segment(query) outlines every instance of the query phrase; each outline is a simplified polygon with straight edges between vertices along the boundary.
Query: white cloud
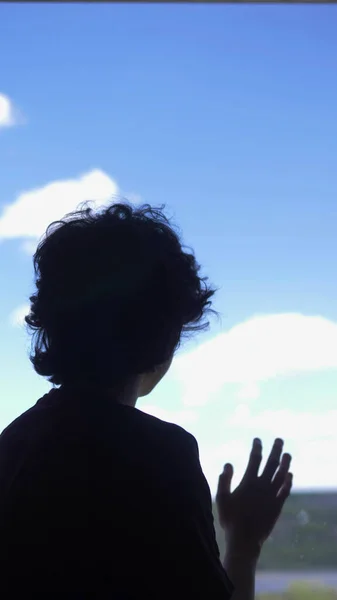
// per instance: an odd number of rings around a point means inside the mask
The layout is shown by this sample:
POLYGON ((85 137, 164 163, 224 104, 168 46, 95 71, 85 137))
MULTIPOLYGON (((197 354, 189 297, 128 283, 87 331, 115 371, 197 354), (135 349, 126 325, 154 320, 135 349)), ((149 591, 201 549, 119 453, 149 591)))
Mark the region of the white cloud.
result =
POLYGON ((247 430, 252 432, 258 432, 258 435, 272 437, 277 437, 281 434, 287 440, 291 442, 293 440, 303 442, 314 439, 318 440, 323 438, 334 437, 337 430, 337 410, 329 410, 318 413, 306 411, 295 411, 286 409, 278 410, 264 410, 255 415, 251 413, 249 405, 239 405, 231 416, 226 418, 226 425, 240 428, 240 431, 247 430))
POLYGON ((12 103, 10 99, 5 95, 0 93, 0 128, 5 127, 10 127, 16 124, 15 111, 12 103))
POLYGON ((29 312, 30 307, 29 304, 25 304, 18 307, 11 313, 10 318, 10 322, 13 326, 17 327, 21 327, 25 325, 24 319, 25 317, 29 312))
POLYGON ((297 373, 337 368, 337 324, 321 316, 307 316, 289 313, 259 316, 250 319, 217 336, 184 355, 177 357, 173 365, 172 374, 182 383, 184 404, 194 406, 207 404, 226 384, 240 384, 239 399, 256 399, 259 394, 259 385, 277 376, 293 375, 297 373))
POLYGON ((252 382, 244 385, 243 386, 239 391, 238 396, 237 394, 238 399, 243 400, 250 400, 252 401, 257 399, 260 395, 260 389, 257 383, 256 382, 252 382))
POLYGON ((295 475, 296 488, 314 488, 337 489, 337 471, 336 467, 337 443, 335 436, 325 439, 314 439, 298 445, 293 453, 293 462, 292 469, 295 475))
POLYGON ((298 413, 294 411, 263 411, 259 414, 253 416, 250 412, 248 407, 241 406, 231 418, 226 420, 226 428, 230 427, 236 439, 217 445, 210 443, 200 447, 201 463, 214 496, 219 475, 224 464, 230 461, 234 466, 234 473, 233 488, 239 483, 246 468, 253 437, 260 436, 263 442, 264 465, 270 450, 273 440, 281 435, 285 440, 285 451, 290 452, 293 458, 291 468, 294 475, 294 485, 296 489, 337 488, 337 472, 336 468, 337 444, 336 436, 337 422, 337 410, 330 410, 318 414, 307 412, 298 413))
POLYGON ((295 489, 337 487, 337 471, 335 467, 337 452, 337 409, 314 411, 305 408, 305 403, 301 402, 302 411, 283 407, 273 410, 266 407, 257 412, 253 402, 258 398, 260 386, 265 382, 278 376, 291 376, 337 368, 337 324, 320 316, 306 316, 299 314, 278 314, 254 317, 175 359, 172 368, 172 376, 180 385, 185 408, 173 412, 152 406, 148 412, 165 420, 178 423, 194 433, 199 442, 201 464, 214 495, 219 474, 225 462, 233 462, 235 471, 234 486, 238 484, 245 470, 253 437, 260 436, 264 444, 265 459, 275 437, 284 437, 286 444, 285 449, 293 454, 293 469, 295 476, 295 489), (233 384, 238 386, 237 407, 229 415, 227 402, 216 404, 216 423, 208 411, 198 408, 219 399, 219 392, 225 391, 228 384, 232 396, 233 384), (218 426, 219 420, 222 424, 223 438, 218 426))
MULTIPOLYGON (((314 439, 305 439, 299 438, 288 443, 288 437, 285 435, 285 451, 289 451, 293 455, 291 470, 294 474, 294 489, 337 489, 337 481, 336 459, 337 451, 337 442, 335 436, 329 436, 325 439, 317 437, 317 431, 312 433, 314 439)), ((246 469, 252 440, 257 431, 252 431, 248 439, 242 431, 238 436, 240 440, 230 441, 226 444, 205 446, 200 448, 201 463, 213 495, 216 493, 218 478, 223 466, 227 462, 233 463, 234 468, 233 489, 238 485, 246 469)), ((271 447, 271 440, 264 437, 262 432, 262 440, 264 444, 264 459, 261 469, 262 470, 271 447)), ((322 419, 320 423, 328 423, 331 414, 327 414, 326 419, 322 419)), ((303 420, 300 431, 304 428, 303 420)), ((336 429, 336 419, 334 425, 336 429)), ((332 425, 329 430, 331 433, 332 425)))
POLYGON ((31 252, 36 245, 37 241, 44 233, 50 223, 62 218, 66 214, 76 209, 81 202, 90 201, 95 205, 103 205, 119 192, 117 183, 105 173, 98 168, 73 179, 54 181, 42 187, 21 193, 14 202, 6 206, 0 218, 0 239, 6 239, 19 238, 25 240, 23 246, 25 250, 31 252))
POLYGON ((218 479, 224 464, 228 462, 233 464, 234 468, 233 488, 238 485, 242 477, 246 467, 250 448, 249 449, 249 444, 246 444, 240 440, 232 440, 227 443, 218 445, 199 446, 201 464, 206 477, 214 497, 217 486, 218 479))
POLYGON ((264 449, 263 453, 265 461, 269 453, 273 440, 281 435, 285 440, 285 451, 290 452, 293 458, 291 469, 294 474, 294 485, 296 489, 315 489, 324 488, 328 489, 337 488, 337 471, 335 467, 337 452, 337 441, 336 437, 337 423, 337 410, 328 410, 317 413, 306 411, 299 412, 292 410, 264 410, 254 415, 249 405, 241 404, 236 408, 235 412, 224 420, 224 427, 236 438, 224 443, 215 445, 210 442, 201 447, 201 463, 214 496, 219 475, 224 462, 231 462, 234 466, 234 474, 233 487, 239 484, 245 470, 253 438, 257 436, 261 437, 264 449))

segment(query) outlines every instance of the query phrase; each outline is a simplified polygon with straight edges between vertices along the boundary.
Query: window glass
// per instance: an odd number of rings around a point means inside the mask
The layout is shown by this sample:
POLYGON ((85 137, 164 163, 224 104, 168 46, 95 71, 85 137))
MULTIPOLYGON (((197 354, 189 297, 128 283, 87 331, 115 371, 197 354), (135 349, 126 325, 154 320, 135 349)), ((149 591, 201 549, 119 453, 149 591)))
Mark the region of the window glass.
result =
MULTIPOLYGON (((244 471, 252 438, 260 435, 267 450, 276 435, 284 438, 293 458, 295 490, 260 560, 257 588, 258 597, 265 600, 337 598, 337 401, 337 280, 336 275, 337 107, 337 10, 336 6, 116 5, 3 5, 0 9, 0 242, 0 316, 1 429, 49 390, 49 384, 35 374, 28 360, 28 339, 23 326, 33 284, 32 254, 47 225, 88 199, 101 205, 117 194, 134 201, 167 206, 217 291, 215 306, 221 318, 212 318, 209 331, 181 345, 168 375, 151 396, 141 401, 140 409, 180 425, 197 437, 202 465, 213 494, 224 462, 234 463, 236 483, 244 471)), ((223 553, 223 537, 215 515, 218 542, 223 553)))

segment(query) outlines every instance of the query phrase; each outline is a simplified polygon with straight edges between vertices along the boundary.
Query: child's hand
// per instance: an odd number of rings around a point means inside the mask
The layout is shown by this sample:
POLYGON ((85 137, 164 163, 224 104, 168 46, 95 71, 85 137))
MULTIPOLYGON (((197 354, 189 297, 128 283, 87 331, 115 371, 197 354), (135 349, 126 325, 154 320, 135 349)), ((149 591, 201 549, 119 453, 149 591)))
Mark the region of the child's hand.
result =
POLYGON ((284 453, 281 459, 283 448, 283 440, 276 439, 262 474, 259 477, 259 470, 262 459, 262 442, 255 438, 246 472, 239 486, 231 493, 231 482, 233 475, 233 467, 229 464, 225 465, 223 472, 220 476, 216 499, 220 523, 226 534, 227 552, 258 555, 264 542, 270 535, 281 513, 283 505, 290 493, 292 485, 292 475, 289 471, 291 456, 284 453))

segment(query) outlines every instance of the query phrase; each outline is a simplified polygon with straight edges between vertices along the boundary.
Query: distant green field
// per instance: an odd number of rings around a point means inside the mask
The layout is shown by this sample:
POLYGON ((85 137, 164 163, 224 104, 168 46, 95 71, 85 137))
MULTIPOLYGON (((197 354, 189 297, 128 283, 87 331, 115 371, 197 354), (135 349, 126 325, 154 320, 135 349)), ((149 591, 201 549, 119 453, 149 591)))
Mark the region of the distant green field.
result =
POLYGON ((283 594, 266 594, 257 596, 256 600, 337 600, 337 592, 328 589, 311 587, 311 586, 304 584, 298 584, 291 588, 283 594))
MULTIPOLYGON (((285 571, 294 570, 301 571, 310 570, 337 569, 337 492, 329 493, 313 493, 293 494, 286 504, 283 514, 271 538, 265 545, 259 564, 259 570, 276 570, 285 571)), ((216 509, 214 509, 215 525, 219 546, 222 556, 224 551, 224 537, 218 523, 216 509)), ((294 596, 283 596, 282 600, 286 598, 292 600, 294 596)), ((321 596, 328 599, 337 597, 331 596, 321 596)), ((303 596, 303 600, 307 600, 311 596, 303 596)), ((301 600, 302 596, 296 596, 296 600, 301 600)), ((320 600, 316 594, 315 599, 320 600)))

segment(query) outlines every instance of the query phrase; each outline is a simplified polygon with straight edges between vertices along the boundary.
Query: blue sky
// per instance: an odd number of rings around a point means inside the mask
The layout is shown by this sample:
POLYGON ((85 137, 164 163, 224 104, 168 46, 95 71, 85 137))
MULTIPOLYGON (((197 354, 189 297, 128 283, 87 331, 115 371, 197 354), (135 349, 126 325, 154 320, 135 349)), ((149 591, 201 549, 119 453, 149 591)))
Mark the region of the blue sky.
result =
POLYGON ((0 9, 0 256, 1 296, 0 339, 1 385, 0 428, 32 404, 50 387, 34 373, 27 358, 27 336, 18 321, 32 288, 32 250, 48 222, 75 208, 79 200, 92 199, 102 204, 116 191, 138 201, 167 205, 212 281, 220 288, 215 303, 223 318, 213 322, 210 331, 183 348, 165 382, 139 406, 160 417, 180 423, 198 437, 203 467, 213 490, 222 463, 232 459, 240 476, 245 463, 251 438, 259 434, 268 445, 275 434, 285 437, 293 454, 297 487, 337 487, 335 467, 337 415, 336 396, 337 372, 336 194, 337 188, 337 40, 336 36, 337 6, 80 5, 3 5, 0 9))

